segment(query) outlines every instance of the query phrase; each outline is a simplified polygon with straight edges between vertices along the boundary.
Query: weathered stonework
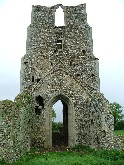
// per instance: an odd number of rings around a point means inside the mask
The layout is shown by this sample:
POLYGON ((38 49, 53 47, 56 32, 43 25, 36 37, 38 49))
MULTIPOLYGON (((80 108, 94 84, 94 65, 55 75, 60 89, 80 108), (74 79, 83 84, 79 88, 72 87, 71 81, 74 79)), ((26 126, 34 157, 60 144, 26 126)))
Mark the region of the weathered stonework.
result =
POLYGON ((16 97, 14 102, 10 100, 5 100, 0 102, 0 108, 2 111, 2 119, 0 135, 0 159, 2 158, 6 160, 7 161, 11 162, 15 161, 22 155, 26 152, 30 150, 30 139, 31 129, 31 125, 30 121, 32 120, 31 108, 32 106, 31 101, 32 103, 30 95, 26 93, 21 93, 16 97))
MULTIPOLYGON (((28 28, 27 40, 26 45, 26 55, 22 58, 21 75, 21 91, 26 90, 30 91, 34 99, 34 108, 38 107, 36 99, 39 95, 42 98, 44 106, 41 111, 42 111, 41 115, 35 117, 33 124, 34 129, 33 133, 31 137, 33 143, 46 147, 52 147, 51 114, 52 105, 59 99, 63 101, 68 107, 68 145, 73 146, 80 143, 84 144, 85 143, 89 144, 91 135, 89 126, 91 110, 86 104, 92 96, 94 92, 99 92, 99 75, 98 60, 93 54, 92 28, 87 23, 86 5, 84 4, 76 6, 64 6, 60 4, 51 7, 39 6, 32 6, 32 12, 31 23, 28 28), (65 26, 55 26, 55 12, 60 6, 63 10, 64 14, 65 26), (83 142, 85 138, 87 141, 83 142), (82 125, 85 123, 85 126, 82 125), (87 112, 87 116, 85 116, 87 112)), ((100 111, 99 107, 97 111, 100 111)))
POLYGON ((0 107, 2 116, 1 121, 1 149, 2 153, 1 157, 11 162, 17 159, 26 152, 30 150, 30 147, 52 147, 52 106, 56 101, 61 100, 63 104, 63 118, 64 132, 67 136, 67 144, 69 147, 77 145, 88 145, 92 147, 109 149, 112 148, 120 148, 121 142, 115 146, 115 139, 113 133, 113 117, 110 113, 109 107, 109 103, 100 91, 100 83, 99 76, 98 59, 93 55, 93 51, 92 28, 87 24, 86 4, 82 4, 77 6, 64 6, 59 4, 51 7, 41 6, 32 6, 31 24, 29 26, 27 30, 26 55, 25 54, 21 61, 21 86, 21 93, 16 98, 14 102, 10 102, 2 101, 0 107), (64 14, 65 26, 55 26, 55 12, 60 6, 63 10, 64 14))

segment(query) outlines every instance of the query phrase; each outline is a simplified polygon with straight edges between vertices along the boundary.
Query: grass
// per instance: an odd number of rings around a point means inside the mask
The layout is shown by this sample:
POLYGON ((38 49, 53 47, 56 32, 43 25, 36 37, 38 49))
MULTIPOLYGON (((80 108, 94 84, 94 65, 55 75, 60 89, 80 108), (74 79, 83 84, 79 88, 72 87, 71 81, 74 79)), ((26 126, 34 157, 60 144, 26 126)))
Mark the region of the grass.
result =
POLYGON ((121 135, 124 136, 124 130, 116 130, 113 132, 117 135, 121 135))
MULTIPOLYGON (((32 150, 15 163, 10 164, 12 165, 124 165, 124 153, 123 151, 113 150, 98 150, 92 149, 88 147, 84 146, 78 146, 68 151, 62 152, 56 152, 40 153, 38 149, 32 150)), ((1 161, 0 164, 1 165, 10 165, 6 163, 1 161)))

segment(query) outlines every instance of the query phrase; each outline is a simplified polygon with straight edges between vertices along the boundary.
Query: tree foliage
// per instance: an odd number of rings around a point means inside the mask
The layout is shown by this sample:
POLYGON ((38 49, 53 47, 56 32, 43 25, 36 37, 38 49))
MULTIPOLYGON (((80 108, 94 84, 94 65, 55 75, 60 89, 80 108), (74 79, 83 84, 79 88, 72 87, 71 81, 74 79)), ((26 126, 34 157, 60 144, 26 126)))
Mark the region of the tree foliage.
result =
POLYGON ((114 103, 110 103, 110 109, 114 117, 114 128, 116 128, 116 126, 118 123, 119 122, 124 119, 124 114, 122 114, 123 108, 121 105, 115 102, 114 103))
POLYGON ((122 121, 118 121, 115 125, 115 130, 124 130, 124 120, 120 120, 122 121))
POLYGON ((63 127, 63 123, 61 122, 52 122, 52 131, 55 132, 60 133, 63 127))
POLYGON ((52 119, 53 123, 56 117, 56 113, 54 109, 52 107, 52 119))

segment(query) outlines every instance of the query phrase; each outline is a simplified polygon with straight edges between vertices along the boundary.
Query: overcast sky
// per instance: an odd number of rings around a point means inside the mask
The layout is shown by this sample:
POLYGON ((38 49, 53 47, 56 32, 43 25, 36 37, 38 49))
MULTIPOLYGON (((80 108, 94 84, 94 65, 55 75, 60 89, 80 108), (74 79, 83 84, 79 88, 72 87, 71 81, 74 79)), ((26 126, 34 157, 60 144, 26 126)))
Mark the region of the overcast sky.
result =
MULTIPOLYGON (((89 25, 92 26, 94 55, 99 59, 100 79, 101 93, 104 93, 104 96, 111 102, 116 102, 123 106, 124 106, 124 0, 45 0, 0 0, 0 100, 7 99, 13 99, 19 93, 20 83, 20 70, 21 58, 26 52, 26 47, 27 27, 31 21, 31 13, 32 5, 40 5, 51 6, 56 4, 61 3, 66 6, 67 5, 71 6, 86 3, 87 9, 87 17, 89 25)), ((61 14, 60 19, 61 21, 61 14)))

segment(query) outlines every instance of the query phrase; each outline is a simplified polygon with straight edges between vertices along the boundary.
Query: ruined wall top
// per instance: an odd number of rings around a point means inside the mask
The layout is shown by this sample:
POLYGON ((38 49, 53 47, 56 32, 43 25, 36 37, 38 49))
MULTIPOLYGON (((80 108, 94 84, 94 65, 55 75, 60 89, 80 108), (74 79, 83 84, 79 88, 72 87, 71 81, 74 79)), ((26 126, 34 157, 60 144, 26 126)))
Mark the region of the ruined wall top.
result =
MULTIPOLYGON (((63 6, 62 4, 58 4, 50 7, 37 5, 32 7, 31 19, 31 23, 27 30, 26 54, 22 59, 21 72, 21 91, 30 86, 33 87, 38 84, 42 85, 40 81, 44 80, 44 77, 49 75, 50 72, 52 76, 59 68, 63 69, 63 75, 66 71, 68 75, 69 74, 81 84, 85 83, 92 88, 99 91, 99 74, 98 59, 94 56, 93 51, 92 28, 88 25, 87 21, 86 4, 81 4, 77 6, 63 6), (58 12, 60 7, 62 12, 59 16, 63 13, 64 25, 60 26, 56 26, 55 22, 56 20, 56 12, 58 12)), ((51 80, 54 78, 50 78, 51 80)))
POLYGON ((37 5, 35 7, 33 4, 32 8, 31 23, 34 24, 38 23, 39 25, 41 24, 46 26, 46 24, 50 26, 50 25, 54 26, 55 20, 55 14, 56 10, 60 7, 63 9, 64 15, 65 26, 69 25, 69 24, 73 25, 82 24, 80 23, 85 24, 87 21, 86 8, 86 4, 82 4, 75 6, 63 6, 62 4, 58 4, 50 7, 37 5))

